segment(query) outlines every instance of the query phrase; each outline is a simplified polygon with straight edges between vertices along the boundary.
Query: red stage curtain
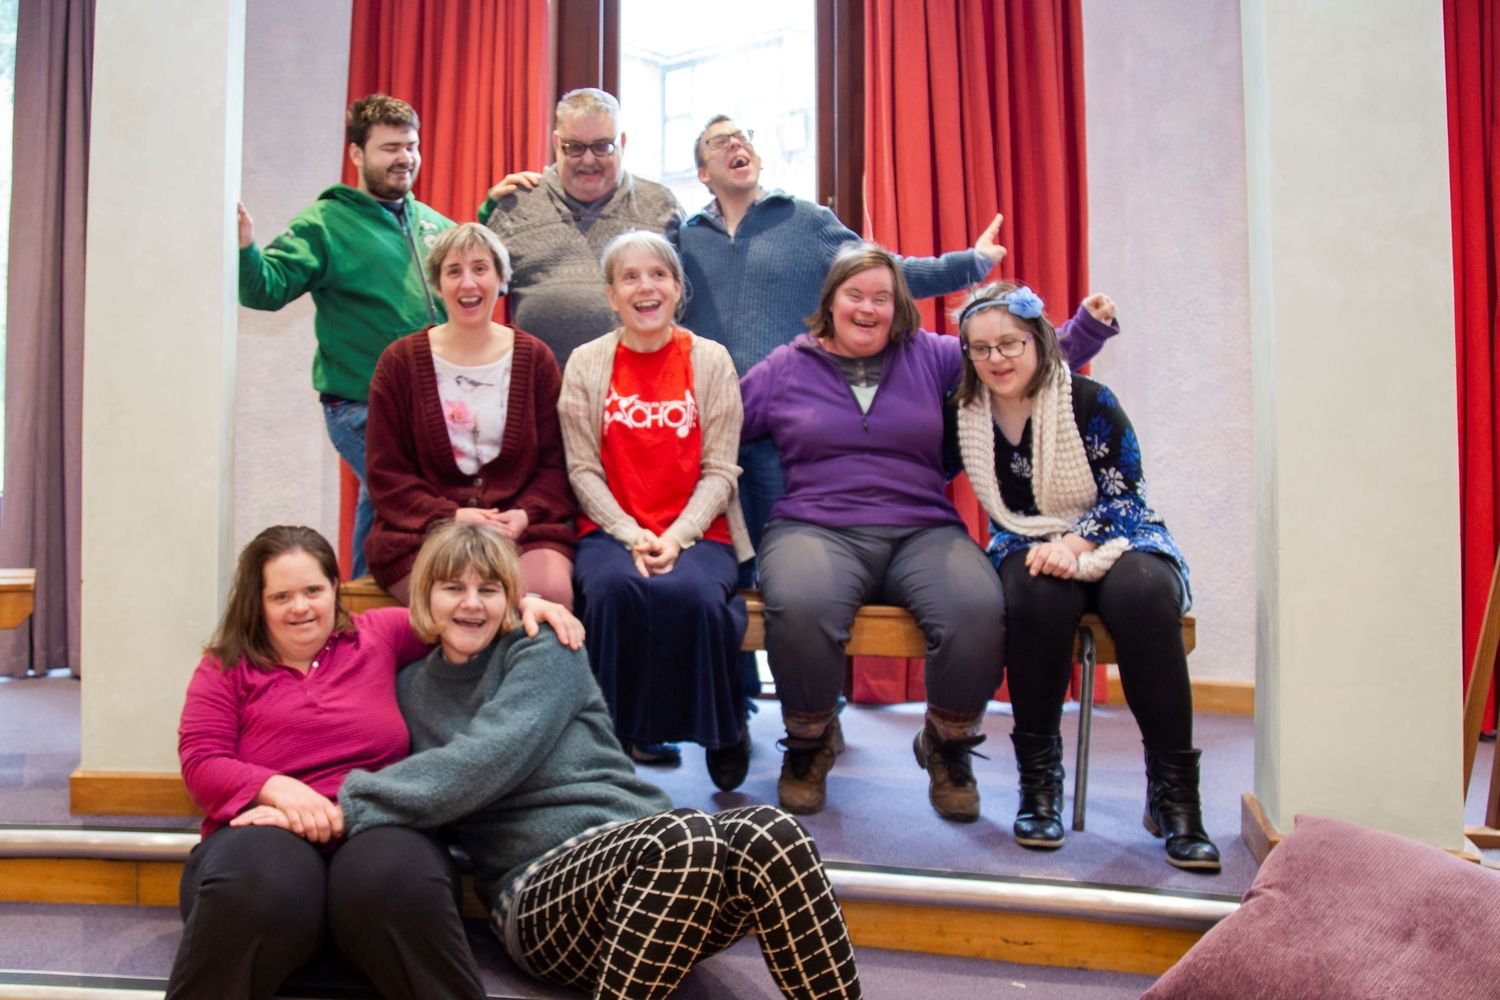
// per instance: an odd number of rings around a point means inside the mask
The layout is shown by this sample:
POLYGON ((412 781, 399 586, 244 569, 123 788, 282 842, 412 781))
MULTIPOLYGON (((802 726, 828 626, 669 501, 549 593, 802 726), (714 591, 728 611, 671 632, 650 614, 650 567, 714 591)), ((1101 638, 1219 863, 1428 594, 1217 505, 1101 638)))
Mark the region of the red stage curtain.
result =
MULTIPOLYGON (((417 198, 457 222, 472 220, 489 187, 507 172, 546 161, 549 141, 548 0, 509 0, 505 3, 470 3, 459 0, 361 0, 353 5, 348 101, 380 91, 410 102, 420 116, 423 163, 413 190, 417 198)), ((350 546, 357 481, 346 467, 343 474, 340 558, 346 567, 352 564, 350 546)), ((345 158, 344 181, 353 185, 356 171, 345 158)))
MULTIPOLYGON (((1500 358, 1494 346, 1500 294, 1497 290, 1497 246, 1500 229, 1496 200, 1500 187, 1500 146, 1496 115, 1500 113, 1500 15, 1488 0, 1444 0, 1455 298, 1463 600, 1463 664, 1465 684, 1470 673, 1500 535, 1495 505, 1500 456, 1496 416, 1497 388, 1500 384, 1500 358)), ((1494 719, 1493 691, 1486 718, 1494 719)))
MULTIPOLYGON (((922 5, 895 0, 865 0, 865 228, 867 237, 906 255, 927 255, 968 246, 999 210, 1006 214, 1001 240, 1011 251, 998 269, 1000 276, 1022 279, 1047 300, 1051 317, 1064 321, 1087 292, 1087 233, 1082 22, 1079 0, 930 0, 922 5)), ((922 700, 921 663, 857 658, 855 700, 922 700)), ((957 505, 977 538, 983 534, 986 521, 965 481, 955 483, 957 505)), ((944 313, 955 301, 921 304, 926 327, 956 333, 944 313)))

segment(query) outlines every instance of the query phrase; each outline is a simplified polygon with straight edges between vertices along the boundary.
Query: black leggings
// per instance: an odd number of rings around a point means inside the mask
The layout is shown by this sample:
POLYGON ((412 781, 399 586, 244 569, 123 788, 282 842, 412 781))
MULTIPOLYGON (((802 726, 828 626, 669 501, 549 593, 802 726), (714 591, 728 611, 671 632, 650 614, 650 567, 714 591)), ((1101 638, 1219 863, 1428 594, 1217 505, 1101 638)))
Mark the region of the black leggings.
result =
POLYGON ((595 834, 546 858, 523 879, 507 909, 497 915, 497 928, 515 960, 534 975, 591 991, 592 997, 649 1000, 670 995, 698 960, 726 948, 748 933, 756 934, 767 965, 784 997, 856 1000, 861 996, 854 955, 841 911, 811 837, 793 817, 772 806, 752 806, 711 815, 687 808, 654 815, 595 834))
POLYGON ((385 998, 483 998, 485 994, 457 909, 459 879, 448 851, 427 834, 401 827, 381 825, 346 840, 330 856, 306 840, 276 827, 221 828, 194 849, 184 869, 179 901, 185 925, 166 991, 167 998, 271 998, 285 977, 317 956, 326 934, 344 957, 363 972, 385 998))
POLYGON ((1124 696, 1139 726, 1145 745, 1155 751, 1192 748, 1192 703, 1186 655, 1181 636, 1182 584, 1173 564, 1162 555, 1132 551, 1125 552, 1101 581, 1086 584, 1042 574, 1032 577, 1026 568, 1024 551, 1008 556, 999 568, 1005 596, 1007 631, 1007 675, 1016 731, 1040 736, 1059 733, 1062 708, 1071 676, 1073 641, 1078 623, 1086 610, 1096 610, 1114 639, 1124 696))

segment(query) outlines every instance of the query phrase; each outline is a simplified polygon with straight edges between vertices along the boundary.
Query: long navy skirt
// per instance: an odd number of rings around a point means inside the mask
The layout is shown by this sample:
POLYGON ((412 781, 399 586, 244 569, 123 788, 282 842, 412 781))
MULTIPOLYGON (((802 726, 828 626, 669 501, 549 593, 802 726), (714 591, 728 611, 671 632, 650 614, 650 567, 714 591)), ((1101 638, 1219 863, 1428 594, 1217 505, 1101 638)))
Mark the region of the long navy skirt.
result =
POLYGON ((748 621, 744 602, 736 595, 737 564, 732 546, 705 540, 683 550, 670 573, 642 578, 623 544, 600 530, 579 539, 575 553, 574 582, 579 615, 587 630, 586 644, 591 664, 614 719, 617 734, 624 743, 693 742, 709 748, 731 747, 741 740, 743 700, 737 653, 748 621))

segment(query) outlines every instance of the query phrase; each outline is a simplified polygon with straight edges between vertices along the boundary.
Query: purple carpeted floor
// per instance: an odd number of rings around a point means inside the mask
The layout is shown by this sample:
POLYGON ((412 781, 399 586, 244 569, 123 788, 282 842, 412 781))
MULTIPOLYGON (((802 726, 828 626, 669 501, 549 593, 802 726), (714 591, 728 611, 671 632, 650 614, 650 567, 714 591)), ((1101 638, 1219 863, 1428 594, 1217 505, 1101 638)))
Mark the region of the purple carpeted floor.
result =
MULTIPOLYGON (((990 740, 979 749, 993 758, 974 762, 984 798, 981 821, 967 826, 945 822, 932 813, 925 799, 925 774, 916 767, 908 745, 922 717, 919 705, 878 708, 851 706, 843 716, 849 747, 830 776, 828 810, 806 820, 828 859, 903 867, 1070 879, 1142 887, 1170 887, 1239 896, 1248 886, 1255 866, 1239 838, 1239 796, 1253 785, 1253 721, 1247 717, 1199 714, 1195 734, 1204 751, 1203 792, 1206 826, 1224 853, 1225 871, 1217 877, 1179 871, 1162 862, 1160 844, 1139 825, 1144 785, 1138 734, 1126 709, 1107 705, 1096 711, 1086 832, 1070 833, 1063 849, 1048 854, 1026 850, 1010 841, 1009 826, 1014 813, 1015 773, 1008 737, 1010 721, 1003 706, 995 706, 985 726, 990 740)), ((78 762, 78 680, 60 676, 18 681, 0 680, 0 821, 76 825, 197 827, 192 819, 74 816, 68 811, 67 778, 78 762)), ((698 748, 685 746, 685 763, 678 769, 640 768, 641 772, 663 786, 678 804, 714 809, 774 799, 780 756, 774 745, 780 733, 776 702, 764 701, 753 721, 755 752, 747 782, 736 793, 719 793, 708 781, 698 748)), ((1466 823, 1481 824, 1494 748, 1482 743, 1466 811, 1466 823)), ((1076 714, 1071 711, 1063 718, 1070 811, 1076 714)), ((1486 860, 1500 864, 1500 852, 1491 851, 1486 860)))
MULTIPOLYGON (((0 982, 5 982, 5 970, 53 971, 143 979, 165 979, 180 935, 180 924, 175 910, 122 907, 0 904, 0 982)), ((1119 1000, 1136 997, 1153 981, 1151 977, 1027 966, 868 949, 859 952, 862 985, 869 1000, 908 1000, 914 996, 1023 997, 1033 1000, 1119 1000)), ((779 997, 754 942, 749 939, 699 965, 676 996, 686 1000, 711 1000, 724 997, 763 1000, 779 997)), ((536 982, 518 972, 489 938, 483 924, 471 923, 471 937, 480 958, 487 990, 494 997, 575 999, 583 994, 536 982)), ((342 980, 338 968, 325 964, 298 977, 303 984, 342 980)))
MULTIPOLYGON (((1095 710, 1085 832, 1068 832, 1065 847, 1048 853, 1016 846, 1009 831, 1016 807, 1016 772, 1009 737, 1010 719, 1005 706, 994 705, 985 726, 989 740, 978 749, 992 758, 973 760, 982 795, 981 819, 973 824, 952 823, 937 817, 927 801, 927 774, 916 765, 910 743, 922 720, 922 706, 850 707, 841 716, 848 747, 829 776, 827 809, 804 820, 827 859, 908 868, 942 869, 993 875, 1038 877, 1241 895, 1255 874, 1255 863, 1239 838, 1239 796, 1252 787, 1253 722, 1244 716, 1202 715, 1197 721, 1197 737, 1204 750, 1203 794, 1206 826, 1224 854, 1224 872, 1213 877, 1167 866, 1161 844, 1141 826, 1145 784, 1138 731, 1127 709, 1110 705, 1095 710)), ((679 769, 640 769, 668 790, 677 804, 716 810, 750 802, 774 801, 781 756, 773 744, 781 734, 776 703, 764 701, 752 724, 756 746, 748 779, 736 793, 719 793, 707 780, 699 749, 685 746, 684 763, 679 769)), ((1063 719, 1069 824, 1077 714, 1071 710, 1063 719)))
MULTIPOLYGON (((1009 836, 1016 787, 1007 712, 996 705, 985 725, 993 759, 974 761, 984 798, 982 820, 968 826, 942 821, 925 802, 926 779, 908 748, 921 719, 920 706, 849 707, 843 716, 848 747, 830 776, 828 809, 805 820, 827 859, 890 866, 1192 890, 1238 897, 1253 878, 1254 864, 1239 838, 1239 795, 1252 786, 1253 724, 1250 718, 1205 714, 1196 719, 1197 741, 1205 748, 1203 793, 1206 825, 1224 853, 1225 871, 1216 877, 1178 871, 1163 862, 1160 845, 1139 826, 1144 787, 1138 735, 1127 710, 1115 705, 1096 711, 1086 832, 1070 833, 1064 849, 1044 854, 1019 848, 1009 836)), ((0 682, 0 822, 195 828, 191 818, 78 817, 68 813, 67 778, 78 762, 78 682, 66 677, 0 682)), ((165 976, 181 927, 173 910, 4 904, 0 906, 0 968, 159 978, 165 976)), ((1138 995, 1151 978, 867 950, 860 954, 868 997, 946 995, 1112 998, 1138 995)), ((753 724, 755 751, 748 780, 737 793, 717 793, 704 774, 701 751, 688 745, 680 769, 640 768, 682 804, 714 809, 774 799, 780 756, 773 743, 781 735, 775 702, 763 702, 753 724)), ((681 997, 777 997, 753 943, 744 942, 696 970, 681 997)), ((476 924, 476 940, 494 996, 567 997, 578 995, 545 987, 519 976, 476 924)), ((1466 822, 1481 823, 1494 746, 1485 743, 1477 761, 1466 822)), ((1070 711, 1064 721, 1070 807, 1076 715, 1070 711)))

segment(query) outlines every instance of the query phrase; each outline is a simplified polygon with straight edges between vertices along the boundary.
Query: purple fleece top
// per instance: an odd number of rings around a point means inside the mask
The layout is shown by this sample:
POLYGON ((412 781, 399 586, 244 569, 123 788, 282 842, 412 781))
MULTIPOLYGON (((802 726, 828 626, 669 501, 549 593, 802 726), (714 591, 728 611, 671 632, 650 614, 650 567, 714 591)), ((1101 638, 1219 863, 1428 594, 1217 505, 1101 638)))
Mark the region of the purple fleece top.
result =
MULTIPOLYGON (((769 436, 780 453, 787 491, 772 505, 771 518, 788 518, 832 528, 873 525, 915 527, 962 523, 946 494, 942 452, 942 403, 962 374, 959 338, 919 330, 911 341, 886 351, 878 390, 867 413, 861 413, 853 393, 834 362, 809 334, 801 334, 790 344, 779 347, 740 379, 745 414, 741 441, 769 436)), ((1076 369, 1095 356, 1118 326, 1098 322, 1082 308, 1058 333, 1070 366, 1076 369)))

